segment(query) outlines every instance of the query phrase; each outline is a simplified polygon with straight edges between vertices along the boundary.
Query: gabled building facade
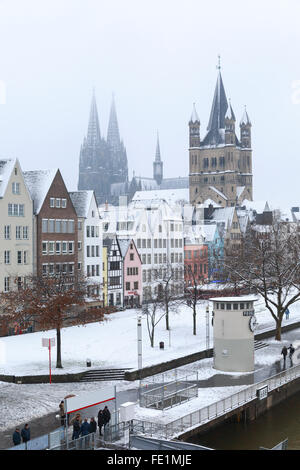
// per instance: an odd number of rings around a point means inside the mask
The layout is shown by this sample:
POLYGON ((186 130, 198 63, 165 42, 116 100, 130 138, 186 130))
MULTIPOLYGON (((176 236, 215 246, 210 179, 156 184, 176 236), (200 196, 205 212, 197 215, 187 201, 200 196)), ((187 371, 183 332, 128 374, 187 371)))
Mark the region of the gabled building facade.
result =
POLYGON ((102 284, 102 228, 96 199, 93 191, 77 191, 69 193, 78 218, 78 273, 84 275, 88 280, 88 294, 97 298, 99 302, 103 303, 102 284))
POLYGON ((78 220, 76 212, 71 199, 59 170, 38 170, 34 171, 28 171, 23 173, 25 181, 33 202, 34 226, 34 240, 36 271, 36 275, 57 275, 61 274, 65 275, 65 281, 67 285, 73 285, 77 278, 78 268, 78 220))
POLYGON ((108 305, 110 306, 123 307, 123 259, 121 250, 116 236, 111 237, 107 237, 103 239, 103 245, 107 250, 107 287, 108 305))
POLYGON ((127 307, 131 307, 131 308, 140 306, 142 303, 142 264, 141 259, 136 247, 135 243, 133 239, 119 239, 119 244, 123 259, 123 272, 124 306, 127 307))
POLYGON ((33 211, 33 204, 31 196, 26 185, 18 159, 0 159, 0 218, 1 222, 0 227, 1 246, 0 255, 0 292, 7 292, 16 289, 23 284, 25 278, 33 273, 35 260, 34 256, 33 211))

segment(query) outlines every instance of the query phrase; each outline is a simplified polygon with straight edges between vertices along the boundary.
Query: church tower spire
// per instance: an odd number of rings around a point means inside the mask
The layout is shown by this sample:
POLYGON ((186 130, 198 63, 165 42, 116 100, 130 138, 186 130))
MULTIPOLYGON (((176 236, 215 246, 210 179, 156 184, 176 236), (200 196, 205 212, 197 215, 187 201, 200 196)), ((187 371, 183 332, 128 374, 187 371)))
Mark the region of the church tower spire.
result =
POLYGON ((89 146, 93 147, 99 145, 101 140, 100 128, 98 114, 96 101, 95 94, 95 90, 93 90, 93 92, 91 104, 90 113, 86 143, 89 146))
POLYGON ((109 146, 112 150, 116 152, 120 150, 121 144, 117 116, 115 104, 114 95, 112 97, 112 101, 111 105, 109 122, 108 127, 107 138, 107 142, 109 146))
POLYGON ((163 163, 161 160, 160 147, 159 140, 159 136, 157 133, 157 142, 156 149, 155 160, 153 163, 153 177, 156 181, 158 185, 160 185, 162 181, 163 177, 163 163))

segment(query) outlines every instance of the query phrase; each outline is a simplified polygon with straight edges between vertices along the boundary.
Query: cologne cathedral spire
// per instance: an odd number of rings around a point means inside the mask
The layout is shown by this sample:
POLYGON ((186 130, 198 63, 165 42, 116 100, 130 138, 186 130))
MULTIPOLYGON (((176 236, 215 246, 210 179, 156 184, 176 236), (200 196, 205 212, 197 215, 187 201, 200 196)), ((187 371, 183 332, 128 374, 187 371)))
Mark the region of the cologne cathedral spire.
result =
POLYGON ((88 128, 87 137, 86 141, 87 145, 92 147, 100 144, 101 138, 99 121, 96 101, 94 89, 91 104, 89 121, 88 128))
POLYGON ((107 138, 107 142, 111 149, 115 151, 119 151, 121 146, 120 136, 119 131, 117 116, 114 98, 114 96, 113 95, 112 100, 109 122, 108 127, 107 138))

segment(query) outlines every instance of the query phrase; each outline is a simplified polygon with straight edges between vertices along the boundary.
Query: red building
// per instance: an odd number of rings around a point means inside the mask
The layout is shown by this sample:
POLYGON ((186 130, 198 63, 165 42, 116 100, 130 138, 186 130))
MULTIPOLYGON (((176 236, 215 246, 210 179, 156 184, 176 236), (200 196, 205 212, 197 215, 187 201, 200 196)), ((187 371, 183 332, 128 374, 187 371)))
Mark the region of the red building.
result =
POLYGON ((184 275, 185 285, 188 286, 198 285, 203 283, 207 280, 208 276, 208 249, 207 245, 203 244, 193 244, 186 241, 184 249, 184 275))

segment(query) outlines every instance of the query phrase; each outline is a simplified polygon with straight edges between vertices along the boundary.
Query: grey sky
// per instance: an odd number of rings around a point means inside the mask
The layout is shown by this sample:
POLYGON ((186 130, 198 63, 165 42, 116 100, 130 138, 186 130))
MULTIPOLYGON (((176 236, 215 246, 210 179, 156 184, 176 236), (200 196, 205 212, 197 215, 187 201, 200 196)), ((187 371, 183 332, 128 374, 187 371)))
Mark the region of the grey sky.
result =
POLYGON ((227 98, 231 98, 232 107, 239 123, 245 103, 252 123, 252 134, 254 181, 254 199, 265 199, 278 201, 284 204, 299 204, 300 148, 300 85, 299 28, 300 2, 296 0, 254 0, 245 3, 235 0, 219 1, 179 0, 0 0, 0 80, 6 83, 6 104, 0 105, 0 153, 1 157, 18 156, 23 170, 59 167, 70 190, 77 190, 79 150, 87 128, 92 89, 95 86, 102 135, 106 136, 111 98, 114 91, 121 136, 127 149, 130 178, 134 168, 137 175, 151 176, 158 129, 165 176, 188 175, 188 124, 194 100, 201 122, 201 137, 205 135, 217 74, 217 54, 221 55, 222 74, 227 98))

